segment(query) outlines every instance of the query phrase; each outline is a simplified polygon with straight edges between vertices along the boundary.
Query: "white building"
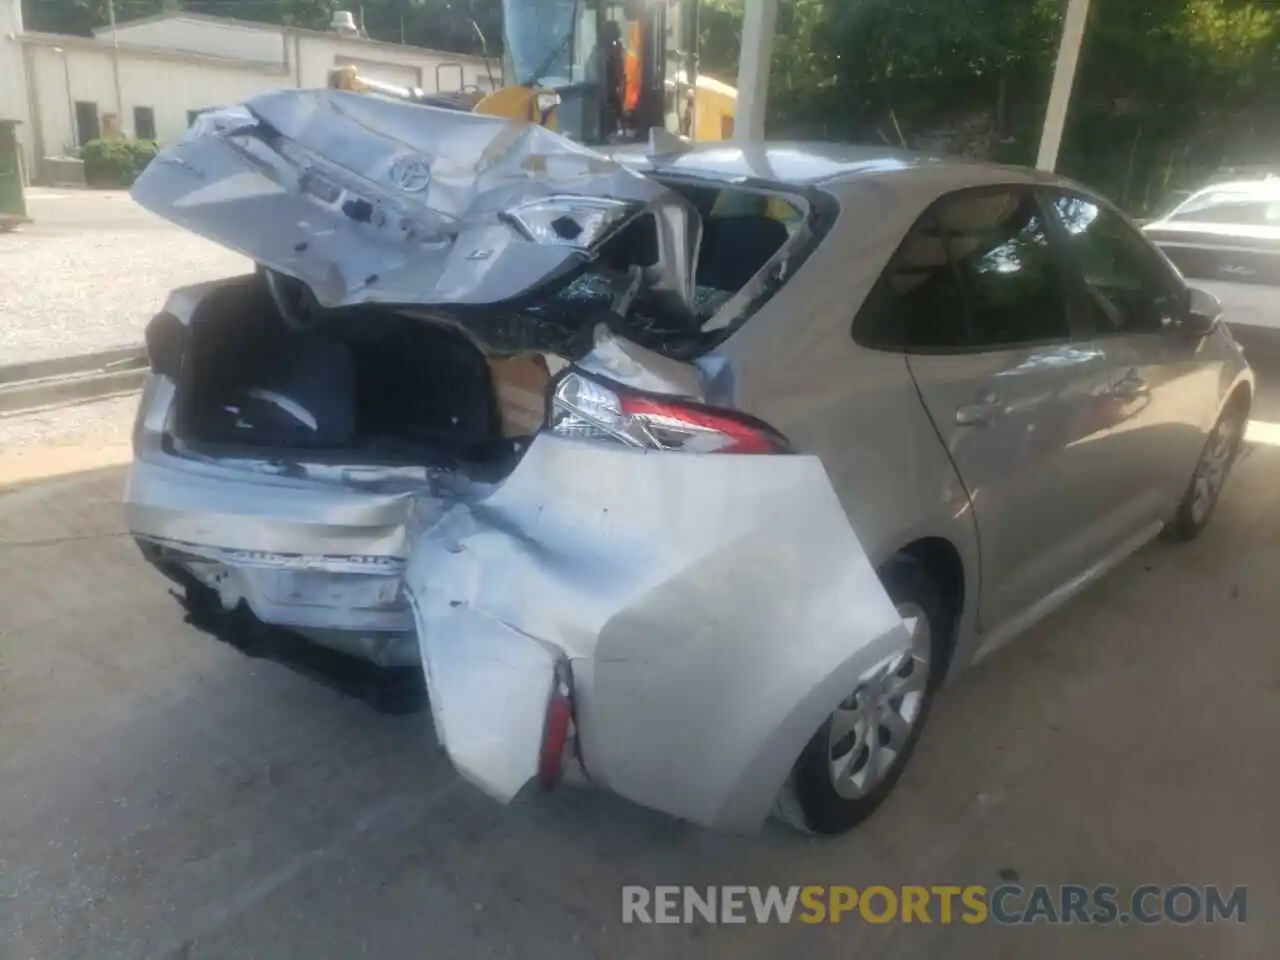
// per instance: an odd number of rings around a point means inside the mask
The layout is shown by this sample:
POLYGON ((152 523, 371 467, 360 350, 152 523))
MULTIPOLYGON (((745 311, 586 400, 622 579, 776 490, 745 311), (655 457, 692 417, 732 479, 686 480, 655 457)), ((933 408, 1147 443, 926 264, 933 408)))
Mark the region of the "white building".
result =
POLYGON ((21 0, 0 0, 0 118, 17 119, 26 167, 34 180, 40 177, 42 158, 67 155, 89 140, 108 132, 166 141, 181 134, 200 110, 239 102, 259 92, 285 87, 323 87, 332 68, 354 63, 363 75, 432 92, 446 92, 474 86, 487 90, 501 84, 499 60, 488 64, 481 58, 375 41, 341 32, 322 32, 178 12, 117 24, 116 29, 102 28, 91 38, 23 31, 21 0))

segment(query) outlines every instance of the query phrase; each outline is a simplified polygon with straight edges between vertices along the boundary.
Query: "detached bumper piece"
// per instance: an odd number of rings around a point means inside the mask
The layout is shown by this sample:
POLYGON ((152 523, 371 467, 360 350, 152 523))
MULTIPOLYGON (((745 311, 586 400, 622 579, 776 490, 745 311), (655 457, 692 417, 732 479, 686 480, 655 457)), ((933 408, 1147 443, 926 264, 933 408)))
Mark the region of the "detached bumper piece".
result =
POLYGON ((362 701, 379 713, 391 715, 405 715, 421 712, 427 706, 427 690, 421 668, 409 666, 380 666, 316 643, 296 632, 266 623, 259 619, 243 601, 232 610, 225 609, 217 593, 180 566, 165 557, 163 549, 145 541, 137 541, 144 558, 180 588, 172 593, 186 612, 185 621, 194 628, 223 642, 249 657, 272 661, 342 694, 362 701))

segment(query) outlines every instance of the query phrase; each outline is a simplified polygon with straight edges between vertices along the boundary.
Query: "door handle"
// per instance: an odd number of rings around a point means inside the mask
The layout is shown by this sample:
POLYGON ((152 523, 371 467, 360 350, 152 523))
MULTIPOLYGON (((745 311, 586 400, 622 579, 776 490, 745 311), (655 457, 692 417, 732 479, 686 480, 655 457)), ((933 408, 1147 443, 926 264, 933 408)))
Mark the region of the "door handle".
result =
POLYGON ((1147 382, 1138 372, 1136 368, 1132 368, 1113 384, 1112 393, 1117 396, 1124 397, 1134 397, 1142 394, 1147 388, 1147 382))
POLYGON ((956 408, 955 419, 957 425, 966 426, 984 426, 1003 413, 1003 407, 997 395, 992 390, 984 390, 977 396, 973 402, 956 408))

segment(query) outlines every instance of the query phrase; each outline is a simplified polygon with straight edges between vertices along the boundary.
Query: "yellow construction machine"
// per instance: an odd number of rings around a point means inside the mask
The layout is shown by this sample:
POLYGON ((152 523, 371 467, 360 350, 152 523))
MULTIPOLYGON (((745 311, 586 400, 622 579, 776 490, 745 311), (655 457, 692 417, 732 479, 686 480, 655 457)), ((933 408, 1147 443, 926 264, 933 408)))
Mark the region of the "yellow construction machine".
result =
POLYGON ((361 76, 356 66, 338 67, 328 75, 331 87, 532 122, 560 132, 587 146, 643 141, 654 127, 697 141, 722 141, 731 135, 737 96, 735 88, 698 73, 698 1, 686 0, 503 0, 504 53, 501 86, 488 92, 476 87, 434 92, 406 88, 361 76))

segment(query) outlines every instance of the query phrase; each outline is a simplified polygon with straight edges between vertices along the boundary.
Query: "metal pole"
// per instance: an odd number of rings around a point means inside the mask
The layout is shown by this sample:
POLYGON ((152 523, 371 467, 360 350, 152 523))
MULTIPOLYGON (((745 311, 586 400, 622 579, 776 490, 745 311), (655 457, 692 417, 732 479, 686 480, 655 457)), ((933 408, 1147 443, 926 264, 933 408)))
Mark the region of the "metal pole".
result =
POLYGON ((1090 0, 1068 0, 1058 55, 1049 98, 1037 162, 1039 169, 1053 171, 1056 167, 1087 22, 1090 0))
POLYGON ((738 77, 738 96, 734 122, 734 140, 743 143, 758 142, 764 139, 772 52, 777 20, 778 0, 746 0, 738 77))
POLYGON ((117 128, 123 135, 124 127, 123 102, 121 88, 119 61, 119 55, 114 0, 108 0, 109 23, 111 31, 112 45, 112 61, 113 77, 116 101, 117 128))
POLYGON ((69 65, 69 58, 65 50, 59 49, 62 55, 64 67, 64 75, 69 113, 69 120, 72 134, 71 143, 72 148, 80 146, 77 119, 73 95, 69 65))

